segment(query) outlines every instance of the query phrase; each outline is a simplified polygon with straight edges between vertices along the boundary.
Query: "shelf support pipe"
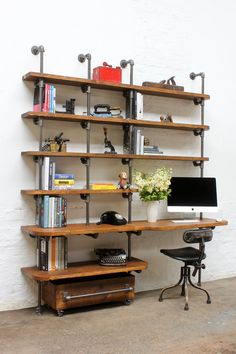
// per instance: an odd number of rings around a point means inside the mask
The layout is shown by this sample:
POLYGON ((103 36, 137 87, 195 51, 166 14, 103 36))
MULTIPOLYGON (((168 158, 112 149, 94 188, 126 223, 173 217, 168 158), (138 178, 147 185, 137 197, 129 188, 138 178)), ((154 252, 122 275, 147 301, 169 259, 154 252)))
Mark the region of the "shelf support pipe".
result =
MULTIPOLYGON (((193 72, 191 72, 190 75, 190 79, 195 80, 196 77, 200 76, 201 78, 201 93, 204 94, 205 90, 205 73, 203 72, 196 74, 193 72)), ((201 107, 201 124, 204 125, 205 116, 204 113, 205 113, 204 110, 205 102, 203 98, 200 103, 201 107)), ((204 157, 204 130, 202 130, 200 135, 201 141, 201 157, 204 157)), ((200 165, 200 177, 203 177, 204 175, 204 161, 202 161, 202 163, 200 165)), ((199 269, 198 276, 198 285, 201 286, 201 269, 199 269)), ((204 218, 203 217, 203 213, 200 213, 200 219, 204 218)))
MULTIPOLYGON (((43 46, 41 45, 39 46, 33 46, 31 49, 31 53, 34 55, 40 55, 40 73, 43 73, 44 65, 44 54, 45 50, 43 46)), ((43 110, 43 96, 44 82, 41 78, 38 83, 39 89, 39 107, 41 113, 43 110)), ((39 118, 38 122, 39 130, 39 151, 42 151, 43 141, 43 120, 39 118)), ((38 161, 39 165, 39 189, 42 189, 42 171, 43 159, 41 156, 38 161)))
MULTIPOLYGON (((120 62, 120 65, 122 69, 126 68, 129 63, 130 66, 130 85, 133 85, 133 74, 134 60, 131 59, 129 60, 122 59, 120 62)), ((134 115, 133 109, 134 105, 134 92, 135 91, 131 90, 129 92, 129 117, 126 117, 131 119, 135 118, 134 115)), ((131 154, 132 152, 132 139, 131 139, 133 131, 133 127, 131 124, 129 129, 130 135, 130 146, 129 148, 131 154)))
MULTIPOLYGON (((128 222, 131 222, 132 220, 132 193, 129 193, 128 196, 128 222)), ((129 182, 131 186, 132 184, 132 177, 133 165, 133 161, 134 160, 130 159, 128 164, 129 172, 129 182)))
MULTIPOLYGON (((87 70, 87 79, 91 81, 91 55, 92 54, 89 53, 85 54, 79 54, 78 56, 78 60, 80 63, 84 63, 87 58, 88 65, 87 70)), ((91 116, 91 86, 87 85, 86 89, 87 99, 87 116, 91 116)), ((87 145, 86 152, 90 154, 90 134, 91 126, 90 122, 87 122, 86 127, 86 147, 87 145)), ((85 202, 86 202, 86 224, 89 224, 90 220, 90 195, 88 195, 85 202)), ((90 187, 90 159, 86 165, 86 188, 89 189, 90 187)))
MULTIPOLYGON (((193 72, 191 72, 190 75, 190 79, 195 80, 196 77, 201 77, 201 93, 204 94, 205 86, 205 73, 203 72, 196 74, 193 72)), ((204 125, 204 119, 205 121, 204 112, 204 108, 205 104, 204 99, 202 99, 200 104, 201 108, 201 124, 204 125)), ((200 135, 201 141, 201 157, 204 157, 204 130, 202 130, 200 135)), ((204 175, 204 163, 200 164, 200 176, 203 177, 204 175)))

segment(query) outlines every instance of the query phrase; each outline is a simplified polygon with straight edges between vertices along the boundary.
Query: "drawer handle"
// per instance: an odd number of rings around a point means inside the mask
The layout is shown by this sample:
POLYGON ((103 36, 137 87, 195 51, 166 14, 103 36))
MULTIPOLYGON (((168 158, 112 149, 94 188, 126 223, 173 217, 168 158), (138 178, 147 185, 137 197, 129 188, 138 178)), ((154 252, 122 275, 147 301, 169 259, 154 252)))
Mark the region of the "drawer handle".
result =
POLYGON ((66 291, 64 294, 64 300, 66 301, 74 299, 83 298, 93 296, 95 296, 109 294, 123 292, 127 292, 132 291, 135 289, 132 287, 128 287, 130 288, 126 288, 114 290, 103 291, 94 293, 83 294, 79 295, 69 295, 66 291))

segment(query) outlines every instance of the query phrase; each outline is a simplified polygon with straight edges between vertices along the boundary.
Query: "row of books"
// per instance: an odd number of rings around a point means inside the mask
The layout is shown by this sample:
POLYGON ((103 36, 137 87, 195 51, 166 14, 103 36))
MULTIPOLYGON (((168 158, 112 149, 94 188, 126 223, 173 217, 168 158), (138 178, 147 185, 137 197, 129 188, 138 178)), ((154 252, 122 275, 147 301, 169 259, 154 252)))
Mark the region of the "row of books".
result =
MULTIPOLYGON (((41 177, 42 181, 42 189, 44 190, 65 189, 69 189, 73 187, 75 182, 74 174, 68 173, 57 173, 55 172, 56 166, 56 164, 51 157, 44 157, 43 159, 42 172, 41 171, 42 175, 41 177)), ((37 183, 39 179, 38 173, 37 174, 37 183)))
POLYGON ((39 270, 50 271, 54 271, 59 270, 66 269, 68 264, 68 241, 66 237, 61 236, 59 237, 37 237, 37 266, 39 270))
POLYGON ((136 127, 133 127, 132 147, 132 151, 134 154, 143 155, 156 155, 163 154, 163 152, 159 150, 158 146, 154 145, 144 145, 144 135, 143 135, 141 130, 136 127))
POLYGON ((42 196, 38 197, 37 203, 36 218, 36 224, 43 228, 47 228, 62 227, 66 226, 67 220, 67 203, 66 199, 60 196, 52 196, 44 195, 46 196, 42 196))
MULTIPOLYGON (((42 91, 43 100, 42 111, 45 112, 50 112, 55 113, 56 109, 56 89, 53 85, 49 84, 45 84, 42 91)), ((34 97, 33 106, 33 110, 37 112, 41 111, 41 109, 39 101, 39 94, 40 90, 39 85, 36 85, 34 91, 34 97)))

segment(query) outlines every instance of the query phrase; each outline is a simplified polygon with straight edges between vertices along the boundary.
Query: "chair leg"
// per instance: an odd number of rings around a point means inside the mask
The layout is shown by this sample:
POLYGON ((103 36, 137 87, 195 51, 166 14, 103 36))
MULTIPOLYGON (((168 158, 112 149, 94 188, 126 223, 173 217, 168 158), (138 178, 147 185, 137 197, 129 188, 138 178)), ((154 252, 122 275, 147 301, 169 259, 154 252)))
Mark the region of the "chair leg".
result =
POLYGON ((211 299, 209 294, 208 291, 198 286, 197 286, 192 282, 190 272, 188 274, 188 280, 191 286, 202 291, 206 293, 207 297, 207 303, 210 304, 211 304, 211 299))
MULTIPOLYGON (((188 299, 188 291, 187 280, 188 278, 186 272, 185 272, 184 276, 184 280, 183 284, 184 286, 185 302, 184 310, 186 311, 189 310, 188 299)), ((186 270, 187 272, 187 269, 186 270)))
POLYGON ((163 288, 159 297, 159 301, 162 302, 163 300, 163 293, 167 290, 174 288, 181 284, 181 283, 183 279, 183 267, 181 267, 180 279, 179 279, 178 283, 177 283, 174 285, 169 287, 163 288))

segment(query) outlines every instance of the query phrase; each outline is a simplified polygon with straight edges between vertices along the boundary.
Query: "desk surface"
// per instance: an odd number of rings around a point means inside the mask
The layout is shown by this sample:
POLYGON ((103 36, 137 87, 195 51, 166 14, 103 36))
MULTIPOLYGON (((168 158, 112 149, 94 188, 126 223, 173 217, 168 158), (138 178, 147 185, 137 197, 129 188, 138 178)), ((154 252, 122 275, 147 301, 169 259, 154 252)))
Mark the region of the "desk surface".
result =
POLYGON ((55 236, 73 236, 91 234, 100 234, 116 232, 127 232, 134 231, 134 232, 147 230, 152 231, 165 231, 184 230, 194 228, 201 228, 223 226, 228 224, 227 220, 222 220, 218 221, 214 219, 203 218, 202 220, 197 220, 194 222, 180 222, 176 223, 168 219, 162 219, 152 223, 145 221, 141 220, 133 221, 124 225, 116 226, 118 225, 110 225, 104 224, 98 225, 95 223, 91 223, 88 225, 84 224, 69 224, 65 227, 61 228, 43 228, 33 225, 22 226, 21 228, 23 232, 25 232, 33 236, 42 236, 46 237, 55 236))

